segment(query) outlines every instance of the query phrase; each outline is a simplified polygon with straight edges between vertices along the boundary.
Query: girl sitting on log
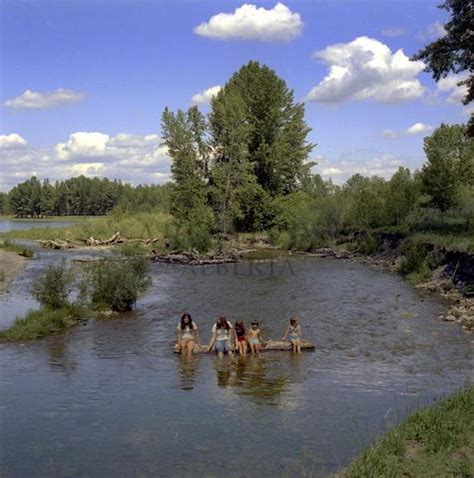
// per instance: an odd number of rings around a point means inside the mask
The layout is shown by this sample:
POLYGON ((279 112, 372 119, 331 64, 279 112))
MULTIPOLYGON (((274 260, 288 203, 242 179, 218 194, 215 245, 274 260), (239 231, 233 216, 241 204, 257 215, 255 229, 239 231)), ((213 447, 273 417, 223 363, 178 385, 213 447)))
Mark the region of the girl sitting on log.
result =
POLYGON ((252 355, 258 355, 260 349, 263 344, 263 340, 259 326, 259 324, 257 321, 253 321, 250 328, 247 333, 248 341, 252 355))
POLYGON ((283 338, 284 341, 288 339, 292 346, 292 352, 297 353, 301 353, 301 326, 298 318, 292 317, 286 330, 285 334, 283 338))
POLYGON ((193 321, 189 313, 184 313, 181 318, 177 326, 178 342, 178 352, 183 353, 192 354, 194 349, 194 344, 196 340, 199 345, 198 327, 193 321))
POLYGON ((233 328, 231 323, 223 316, 220 316, 217 320, 212 329, 212 336, 211 341, 208 348, 208 351, 211 351, 214 345, 215 350, 219 357, 223 357, 224 353, 227 353, 230 357, 232 354, 230 343, 232 338, 232 332, 233 328))
POLYGON ((243 321, 240 320, 235 322, 236 344, 236 348, 240 355, 245 355, 247 350, 247 339, 245 326, 243 321))

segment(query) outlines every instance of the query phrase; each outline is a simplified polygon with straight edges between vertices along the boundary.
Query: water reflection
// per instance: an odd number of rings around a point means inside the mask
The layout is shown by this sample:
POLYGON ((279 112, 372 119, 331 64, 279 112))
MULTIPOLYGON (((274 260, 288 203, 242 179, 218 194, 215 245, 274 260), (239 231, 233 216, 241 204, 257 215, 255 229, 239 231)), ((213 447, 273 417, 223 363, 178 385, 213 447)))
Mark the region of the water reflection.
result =
POLYGON ((48 361, 50 366, 54 369, 58 369, 64 371, 66 375, 69 375, 76 370, 77 366, 77 362, 74 357, 68 350, 63 338, 54 338, 48 343, 47 347, 48 361))
POLYGON ((199 366, 200 356, 196 354, 192 355, 183 354, 178 356, 178 374, 180 381, 180 388, 183 390, 193 390, 199 366))

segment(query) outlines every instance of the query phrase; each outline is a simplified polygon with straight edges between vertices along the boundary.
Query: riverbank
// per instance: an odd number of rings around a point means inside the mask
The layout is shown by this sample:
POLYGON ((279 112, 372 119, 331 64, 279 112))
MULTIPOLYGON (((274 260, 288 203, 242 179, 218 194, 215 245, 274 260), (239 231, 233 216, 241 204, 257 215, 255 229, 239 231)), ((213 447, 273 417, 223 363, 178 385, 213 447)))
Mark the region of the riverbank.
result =
POLYGON ((456 476, 463 477, 474 476, 474 385, 428 407, 420 410, 389 432, 368 449, 347 468, 337 474, 337 478, 349 478, 385 476, 395 477, 440 476, 456 476))
POLYGON ((6 293, 12 281, 23 271, 26 266, 28 259, 19 255, 15 252, 10 251, 0 248, 0 293, 6 293))

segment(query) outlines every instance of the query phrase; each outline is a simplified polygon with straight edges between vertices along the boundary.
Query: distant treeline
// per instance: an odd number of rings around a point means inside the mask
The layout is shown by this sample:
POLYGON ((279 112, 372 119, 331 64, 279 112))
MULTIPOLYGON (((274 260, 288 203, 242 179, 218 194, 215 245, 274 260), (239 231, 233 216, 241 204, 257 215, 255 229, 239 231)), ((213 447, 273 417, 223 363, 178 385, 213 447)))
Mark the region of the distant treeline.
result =
POLYGON ((13 214, 17 217, 79 216, 94 216, 105 215, 116 208, 132 211, 146 211, 157 208, 167 211, 169 200, 169 186, 149 185, 135 187, 117 180, 104 179, 81 176, 53 183, 48 180, 40 181, 35 176, 17 185, 8 193, 0 193, 0 214, 13 214))

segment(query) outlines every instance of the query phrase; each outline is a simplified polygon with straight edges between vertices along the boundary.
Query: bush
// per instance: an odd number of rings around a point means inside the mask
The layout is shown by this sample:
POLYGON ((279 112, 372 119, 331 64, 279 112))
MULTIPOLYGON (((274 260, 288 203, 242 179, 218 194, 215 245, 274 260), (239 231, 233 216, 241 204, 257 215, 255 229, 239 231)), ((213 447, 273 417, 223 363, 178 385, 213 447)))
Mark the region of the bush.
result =
POLYGON ((30 258, 34 257, 34 252, 31 248, 17 244, 7 239, 0 243, 0 248, 10 252, 13 252, 23 257, 30 258))
POLYGON ((147 274, 148 270, 148 263, 146 258, 138 257, 127 259, 102 259, 89 266, 86 271, 86 276, 81 286, 81 290, 83 297, 88 299, 95 308, 108 308, 115 311, 124 311, 131 310, 136 302, 139 296, 146 291, 151 282, 147 274))
POLYGON ((73 306, 68 306, 53 310, 47 308, 28 312, 25 318, 17 319, 9 329, 0 332, 0 341, 32 340, 63 332, 68 328, 76 324, 78 320, 85 319, 87 314, 85 310, 79 307, 73 306))
POLYGON ((32 286, 32 296, 43 306, 53 310, 61 308, 68 305, 68 301, 69 295, 73 287, 75 279, 74 274, 71 268, 66 266, 64 259, 59 265, 53 265, 46 268, 42 275, 35 280, 32 286))

